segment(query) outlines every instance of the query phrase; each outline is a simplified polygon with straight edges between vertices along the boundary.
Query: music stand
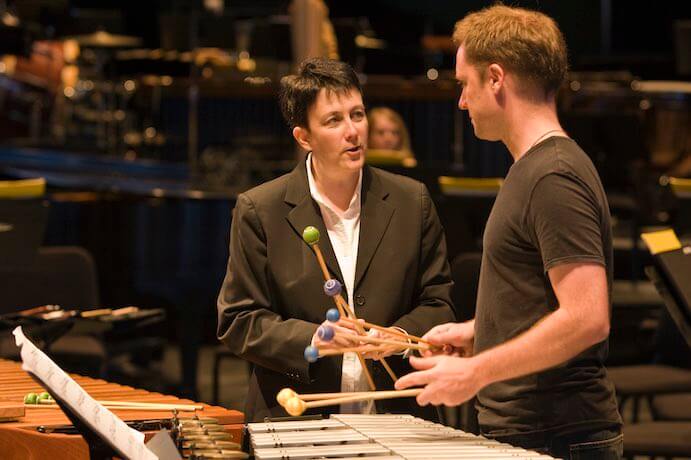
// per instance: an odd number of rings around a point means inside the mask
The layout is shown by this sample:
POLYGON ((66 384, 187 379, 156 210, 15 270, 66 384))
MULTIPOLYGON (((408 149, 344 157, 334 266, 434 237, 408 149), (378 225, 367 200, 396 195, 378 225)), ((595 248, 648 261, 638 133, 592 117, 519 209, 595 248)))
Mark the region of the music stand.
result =
POLYGON ((660 294, 670 315, 686 342, 691 348, 691 246, 682 246, 671 229, 663 232, 656 232, 652 234, 644 234, 643 237, 650 248, 653 259, 654 265, 645 268, 645 272, 660 294), (655 248, 655 243, 650 243, 650 235, 662 234, 666 237, 674 237, 675 243, 659 250, 655 248))
MULTIPOLYGON (((668 261, 659 262, 661 258, 655 257, 656 266, 649 266, 645 268, 645 273, 653 284, 664 301, 670 316, 676 325, 687 344, 691 347, 691 311, 689 308, 691 298, 683 289, 679 289, 681 279, 683 275, 666 273, 663 266, 669 265, 668 261)), ((687 278, 691 276, 691 252, 685 256, 679 249, 677 254, 666 254, 666 256, 672 256, 671 259, 677 259, 680 255, 686 258, 687 268, 685 274, 687 278)), ((688 283, 684 289, 689 290, 688 283)))
POLYGON ((89 450, 89 458, 92 460, 110 460, 115 456, 122 458, 128 458, 119 449, 91 428, 89 424, 83 420, 79 413, 53 391, 44 381, 31 372, 27 372, 31 377, 48 392, 69 419, 80 434, 82 435, 86 442, 89 450))

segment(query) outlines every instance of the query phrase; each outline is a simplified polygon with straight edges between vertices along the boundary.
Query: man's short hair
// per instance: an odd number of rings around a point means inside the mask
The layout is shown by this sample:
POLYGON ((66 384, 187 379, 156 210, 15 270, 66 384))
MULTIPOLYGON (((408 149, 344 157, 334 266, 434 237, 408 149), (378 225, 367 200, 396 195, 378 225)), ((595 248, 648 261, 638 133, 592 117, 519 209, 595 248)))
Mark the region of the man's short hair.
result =
POLYGON ((350 65, 343 62, 324 58, 311 58, 302 62, 296 74, 286 76, 281 79, 279 97, 281 110, 286 121, 291 127, 299 126, 308 128, 308 110, 313 105, 322 89, 339 94, 343 94, 353 90, 362 93, 361 86, 356 74, 350 65))
POLYGON ((555 21, 543 13, 516 7, 510 7, 499 4, 470 14, 456 23, 453 38, 457 46, 463 46, 466 58, 470 64, 485 65, 496 63, 541 88, 548 94, 556 92, 564 80, 568 69, 567 49, 564 38, 555 21))

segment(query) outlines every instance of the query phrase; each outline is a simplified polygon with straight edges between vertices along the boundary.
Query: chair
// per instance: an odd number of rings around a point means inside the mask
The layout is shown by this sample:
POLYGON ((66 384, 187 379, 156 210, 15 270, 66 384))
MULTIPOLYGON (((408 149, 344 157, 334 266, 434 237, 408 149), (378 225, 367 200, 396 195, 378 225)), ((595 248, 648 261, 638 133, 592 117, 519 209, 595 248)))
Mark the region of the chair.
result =
POLYGON ((0 266, 17 268, 31 264, 42 241, 46 225, 48 210, 48 203, 42 198, 45 191, 45 179, 27 179, 12 181, 0 181, 0 253, 2 257, 0 261, 0 266))
POLYGON ((625 425, 623 429, 624 437, 624 457, 632 459, 636 456, 663 457, 670 460, 674 457, 681 457, 688 458, 691 454, 691 422, 648 422, 630 425, 625 425))
POLYGON ((667 180, 677 201, 677 205, 675 223, 675 228, 681 237, 688 237, 691 233, 691 179, 670 177, 665 179, 667 180))
MULTIPOLYGON (((212 382, 212 405, 220 405, 220 392, 221 370, 221 365, 224 361, 231 360, 236 360, 240 359, 224 345, 217 347, 214 353, 213 373, 212 382)), ((252 371, 252 365, 249 361, 245 361, 247 368, 247 375, 251 377, 252 371)))
MULTIPOLYGON (((475 312, 482 255, 479 251, 459 254, 450 262, 451 274, 454 284, 451 296, 455 311, 456 320, 460 322, 470 320, 475 316, 475 312)), ((442 410, 442 417, 445 424, 454 426, 468 432, 479 433, 479 428, 477 418, 477 412, 475 408, 475 401, 474 399, 459 406, 442 410)))
POLYGON ((224 347, 219 347, 214 354, 213 372, 212 385, 212 405, 220 405, 220 375, 221 363, 226 360, 234 358, 235 355, 224 347))
MULTIPOLYGON (((658 418, 655 407, 654 400, 661 395, 670 395, 676 393, 686 393, 691 392, 691 370, 656 364, 646 364, 642 365, 621 366, 608 369, 608 375, 614 384, 619 401, 619 406, 621 413, 630 400, 633 406, 631 422, 636 423, 640 421, 641 407, 641 402, 646 401, 654 419, 658 418)), ((691 415, 691 411, 686 411, 691 415)))
POLYGON ((686 393, 691 393, 691 369, 679 366, 682 360, 672 360, 672 357, 688 355, 691 351, 687 344, 673 340, 678 334, 671 319, 663 312, 658 324, 656 343, 657 355, 653 363, 612 367, 608 369, 608 374, 615 386, 619 403, 620 412, 624 413, 626 406, 630 402, 632 406, 630 423, 639 423, 642 412, 642 403, 646 403, 653 420, 659 420, 682 419, 691 420, 691 405, 685 405, 684 401, 688 401, 686 393), (673 413, 677 415, 672 416, 668 415, 673 413))
MULTIPOLYGON (((614 367, 608 369, 609 376, 615 385, 619 402, 620 410, 622 414, 628 403, 632 404, 631 423, 639 423, 642 410, 642 403, 646 403, 653 420, 661 420, 668 419, 658 411, 658 401, 664 397, 666 401, 687 392, 691 392, 691 369, 689 369, 689 357, 691 350, 679 333, 676 326, 664 307, 659 316, 655 333, 654 346, 655 352, 649 363, 614 367)), ((691 420, 691 410, 686 410, 689 417, 691 420)))
POLYGON ((673 421, 691 421, 691 392, 686 393, 663 395, 656 396, 652 401, 652 411, 656 420, 673 421))
POLYGON ((451 296, 455 309, 455 313, 457 321, 466 321, 472 319, 475 315, 475 311, 478 291, 478 287, 482 257, 481 252, 471 252, 467 253, 462 253, 454 257, 450 265, 451 273, 454 284, 451 296))
POLYGON ((438 178, 438 183, 442 196, 438 203, 439 217, 446 231, 448 251, 450 259, 463 252, 478 251, 482 245, 482 237, 486 223, 498 192, 503 182, 501 178, 470 178, 442 176, 438 178))
POLYGON ((10 312, 41 305, 54 304, 72 307, 89 307, 100 305, 95 263, 90 253, 83 248, 70 246, 38 247, 33 263, 19 267, 12 265, 0 264, 0 312, 10 312))
MULTIPOLYGON (((99 297, 95 263, 89 252, 79 247, 64 246, 66 247, 46 247, 38 248, 32 263, 19 267, 4 264, 0 265, 0 312, 9 313, 41 305, 62 305, 65 309, 91 307, 99 305, 99 297)), ((87 334, 78 335, 68 334, 59 338, 53 343, 47 342, 48 350, 53 357, 61 361, 71 361, 79 363, 80 370, 96 369, 100 371, 105 365, 106 356, 105 345, 87 334)))

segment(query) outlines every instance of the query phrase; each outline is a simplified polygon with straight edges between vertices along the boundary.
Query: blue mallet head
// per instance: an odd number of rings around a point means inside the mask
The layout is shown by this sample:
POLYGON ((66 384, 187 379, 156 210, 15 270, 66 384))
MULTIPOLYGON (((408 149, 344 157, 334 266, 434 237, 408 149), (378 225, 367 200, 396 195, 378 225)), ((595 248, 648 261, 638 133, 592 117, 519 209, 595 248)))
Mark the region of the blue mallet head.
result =
POLYGON ((327 325, 323 325, 318 328, 317 333, 318 337, 322 340, 326 342, 327 342, 331 341, 334 337, 335 333, 333 327, 327 325))
POLYGON ((341 283, 335 279, 330 279, 325 282, 323 287, 325 294, 331 297, 335 297, 341 293, 342 287, 341 283))
POLYGON ((332 308, 327 311, 326 315, 326 319, 330 322, 336 322, 340 319, 340 315, 339 311, 335 308, 332 308))
POLYGON ((315 347, 310 345, 305 348, 304 352, 304 356, 305 358, 308 362, 313 363, 317 361, 319 357, 319 350, 315 347))

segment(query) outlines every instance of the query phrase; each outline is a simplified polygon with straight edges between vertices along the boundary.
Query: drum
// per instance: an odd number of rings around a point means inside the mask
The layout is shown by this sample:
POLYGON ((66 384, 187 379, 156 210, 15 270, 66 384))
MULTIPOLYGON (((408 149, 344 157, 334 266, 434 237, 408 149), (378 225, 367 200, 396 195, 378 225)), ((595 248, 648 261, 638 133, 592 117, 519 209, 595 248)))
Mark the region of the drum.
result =
POLYGON ((691 163, 686 167, 687 171, 676 171, 677 166, 687 157, 691 154, 691 83, 678 81, 638 81, 632 83, 632 88, 641 96, 640 107, 645 114, 647 146, 650 152, 650 159, 651 165, 674 176, 691 175, 691 163))

